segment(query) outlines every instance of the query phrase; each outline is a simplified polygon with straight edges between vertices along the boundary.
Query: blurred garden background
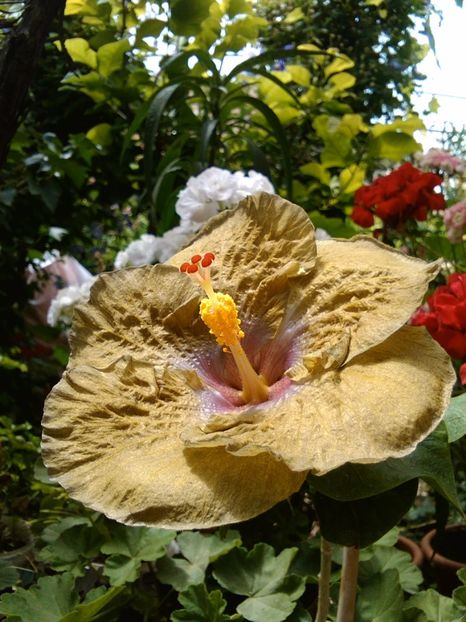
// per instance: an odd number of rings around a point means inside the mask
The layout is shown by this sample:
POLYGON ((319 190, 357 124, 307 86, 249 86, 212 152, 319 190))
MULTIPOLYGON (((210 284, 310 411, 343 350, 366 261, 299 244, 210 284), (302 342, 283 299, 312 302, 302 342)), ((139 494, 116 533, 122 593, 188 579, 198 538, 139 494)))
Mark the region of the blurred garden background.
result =
MULTIPOLYGON (((399 502, 399 525, 378 541, 379 531, 363 538, 356 620, 363 622, 452 622, 466 619, 466 570, 461 570, 455 584, 443 588, 428 561, 421 572, 396 545, 399 530, 419 541, 428 530, 463 521, 466 499, 466 462, 463 415, 466 409, 466 120, 451 114, 439 123, 443 93, 425 87, 422 59, 435 53, 435 33, 443 12, 465 13, 461 0, 221 0, 62 0, 0 1, 0 386, 0 619, 28 622, 107 620, 155 620, 304 622, 315 619, 320 553, 313 493, 320 484, 310 481, 300 492, 263 515, 232 529, 181 533, 120 525, 82 506, 49 480, 40 457, 40 428, 44 399, 63 372, 68 360, 67 334, 75 305, 86 299, 96 275, 104 271, 165 261, 191 239, 209 217, 260 190, 271 191, 305 208, 323 238, 367 234, 414 257, 442 263, 425 303, 410 321, 426 328, 451 357, 457 376, 446 430, 431 439, 394 487, 422 478, 415 500, 399 502), (247 589, 227 569, 247 573, 247 589)), ((333 552, 329 620, 335 620, 342 553, 338 545, 333 552)), ((462 82, 460 60, 452 56, 458 82, 462 82)), ((466 541, 460 562, 466 565, 466 541)))

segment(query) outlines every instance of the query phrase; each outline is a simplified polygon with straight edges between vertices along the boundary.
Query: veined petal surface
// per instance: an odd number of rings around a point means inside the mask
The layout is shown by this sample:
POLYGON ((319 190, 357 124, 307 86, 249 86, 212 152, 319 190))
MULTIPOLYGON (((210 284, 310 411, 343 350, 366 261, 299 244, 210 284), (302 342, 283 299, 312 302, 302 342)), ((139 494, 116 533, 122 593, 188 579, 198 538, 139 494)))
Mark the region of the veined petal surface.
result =
POLYGON ((48 397, 43 422, 43 456, 51 477, 63 485, 74 498, 116 520, 129 524, 181 529, 204 528, 246 520, 263 512, 299 489, 307 473, 294 472, 267 453, 249 457, 236 457, 226 452, 223 447, 192 449, 186 447, 180 438, 181 431, 189 424, 196 410, 196 396, 181 376, 166 370, 162 378, 156 376, 153 366, 127 357, 104 369, 82 366, 69 370, 48 397))
POLYGON ((262 411, 263 406, 256 407, 257 413, 246 420, 244 413, 237 415, 236 426, 234 421, 235 413, 225 413, 185 430, 181 435, 189 446, 223 446, 236 455, 254 455, 267 450, 294 470, 308 470, 317 475, 321 475, 348 462, 361 463, 376 463, 391 457, 400 457, 411 453, 419 442, 433 430, 440 421, 449 401, 455 376, 447 353, 422 329, 404 327, 381 344, 358 356, 342 368, 326 371, 296 388, 291 394, 262 411))

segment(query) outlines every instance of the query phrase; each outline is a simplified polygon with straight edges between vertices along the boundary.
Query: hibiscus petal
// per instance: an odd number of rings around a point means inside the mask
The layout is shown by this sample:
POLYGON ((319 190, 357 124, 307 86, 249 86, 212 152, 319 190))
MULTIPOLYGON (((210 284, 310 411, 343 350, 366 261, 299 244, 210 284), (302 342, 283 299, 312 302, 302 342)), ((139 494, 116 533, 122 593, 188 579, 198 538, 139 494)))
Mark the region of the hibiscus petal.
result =
POLYGON ((267 453, 250 457, 235 457, 220 447, 209 449, 187 449, 179 438, 180 431, 186 426, 195 406, 196 397, 183 380, 175 375, 158 382, 151 365, 127 357, 101 371, 85 366, 69 370, 47 399, 44 418, 43 455, 51 477, 63 485, 72 497, 118 521, 129 524, 181 529, 205 528, 245 520, 261 513, 299 489, 307 473, 294 472, 267 453))
POLYGON ((196 322, 201 333, 207 333, 198 316, 200 292, 188 278, 180 278, 180 272, 171 266, 157 265, 128 269, 100 275, 92 288, 89 302, 75 309, 73 329, 70 340, 71 354, 69 366, 87 364, 102 368, 126 354, 157 364, 162 364, 172 355, 180 357, 189 347, 182 331, 188 328, 191 335, 196 332, 196 322))
POLYGON ((317 247, 318 259, 315 272, 305 285, 301 284, 297 294, 303 298, 295 313, 308 319, 307 344, 306 348, 311 369, 315 364, 315 352, 326 348, 326 343, 338 344, 340 340, 349 341, 347 353, 341 350, 346 362, 384 340, 406 323, 421 303, 428 284, 438 272, 439 265, 422 261, 408 256, 371 238, 357 236, 349 240, 333 240, 318 242, 317 247))
POLYGON ((314 227, 303 209, 279 197, 262 192, 240 202, 240 209, 224 211, 209 221, 188 248, 181 251, 169 260, 170 264, 178 267, 193 255, 210 251, 215 253, 216 258, 212 273, 213 280, 218 291, 225 291, 241 304, 241 309, 263 308, 266 301, 287 286, 289 279, 309 272, 314 267, 316 254, 314 235, 314 227))
POLYGON ((270 406, 266 413, 255 418, 252 412, 248 422, 242 414, 242 421, 235 426, 230 414, 210 420, 207 425, 194 427, 184 431, 183 438, 189 446, 223 446, 234 455, 253 455, 266 451, 283 460, 291 469, 299 471, 307 469, 319 476, 347 462, 372 463, 409 454, 416 446, 440 421, 449 401, 455 374, 448 356, 423 328, 404 327, 384 342, 353 359, 351 363, 338 370, 326 372, 298 388, 284 400, 270 406), (222 418, 226 429, 220 429, 222 418))

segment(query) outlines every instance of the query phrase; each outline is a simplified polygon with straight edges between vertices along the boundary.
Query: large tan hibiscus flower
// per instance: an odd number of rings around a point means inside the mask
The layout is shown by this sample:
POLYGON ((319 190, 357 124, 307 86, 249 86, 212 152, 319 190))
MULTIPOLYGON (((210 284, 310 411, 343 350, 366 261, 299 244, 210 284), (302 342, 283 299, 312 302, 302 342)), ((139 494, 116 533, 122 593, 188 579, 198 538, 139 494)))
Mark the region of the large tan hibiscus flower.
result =
POLYGON ((165 264, 123 270, 101 275, 92 288, 90 302, 76 309, 68 369, 47 399, 43 423, 43 456, 50 473, 75 498, 121 522, 183 529, 207 527, 244 520, 259 514, 298 489, 309 471, 321 475, 347 462, 372 463, 408 454, 437 425, 446 407, 454 377, 449 358, 424 329, 404 325, 419 304, 438 267, 404 255, 367 237, 316 242, 312 225, 303 209, 266 193, 247 198, 236 210, 226 211, 210 220, 192 244, 165 264), (178 267, 195 255, 215 252, 209 284, 215 291, 230 295, 235 302, 245 336, 239 340, 265 393, 249 398, 229 348, 218 344, 198 315, 202 289, 178 267))

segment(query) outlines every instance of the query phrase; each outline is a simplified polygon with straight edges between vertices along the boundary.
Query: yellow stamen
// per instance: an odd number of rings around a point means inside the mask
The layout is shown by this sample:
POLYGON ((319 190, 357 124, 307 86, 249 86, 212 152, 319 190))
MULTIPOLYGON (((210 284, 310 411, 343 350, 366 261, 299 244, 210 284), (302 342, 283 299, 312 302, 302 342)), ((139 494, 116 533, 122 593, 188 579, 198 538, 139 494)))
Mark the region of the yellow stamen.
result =
POLYGON ((230 351, 237 366, 242 386, 242 397, 246 403, 260 403, 268 399, 268 387, 262 376, 257 375, 239 341, 245 336, 240 326, 241 322, 238 316, 236 304, 230 295, 214 291, 210 278, 210 266, 214 258, 212 253, 205 254, 203 259, 197 255, 193 257, 191 263, 184 263, 179 270, 186 273, 202 287, 208 296, 200 302, 200 317, 209 328, 211 334, 215 336, 218 344, 223 347, 225 351, 230 351))

